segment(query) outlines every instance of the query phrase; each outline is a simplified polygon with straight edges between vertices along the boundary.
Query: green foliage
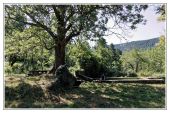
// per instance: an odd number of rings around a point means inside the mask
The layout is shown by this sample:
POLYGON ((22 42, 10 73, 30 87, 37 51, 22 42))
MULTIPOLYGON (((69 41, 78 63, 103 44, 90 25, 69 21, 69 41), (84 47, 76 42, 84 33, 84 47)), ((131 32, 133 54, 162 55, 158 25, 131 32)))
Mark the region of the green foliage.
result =
POLYGON ((131 50, 133 51, 128 51, 124 53, 123 54, 121 58, 121 59, 123 63, 124 71, 129 71, 127 70, 134 72, 138 72, 138 66, 141 64, 139 64, 141 60, 140 56, 141 58, 141 54, 139 54, 139 50, 135 49, 131 50))
POLYGON ((88 58, 92 57, 92 55, 90 47, 87 41, 86 41, 82 39, 80 42, 79 38, 75 43, 67 45, 66 52, 66 61, 69 67, 72 67, 73 71, 81 69, 80 67, 80 63, 83 58, 88 58))
MULTIPOLYGON (((27 72, 28 70, 39 69, 46 69, 50 67, 48 66, 51 66, 54 60, 54 59, 51 58, 51 51, 47 50, 44 45, 44 43, 45 39, 42 38, 47 37, 48 37, 48 35, 40 31, 41 32, 36 33, 37 28, 31 27, 28 29, 22 30, 24 31, 13 30, 13 32, 10 36, 10 34, 6 35, 5 44, 5 58, 6 62, 9 62, 9 65, 12 69, 13 67, 13 73, 16 73, 16 72, 18 67, 18 71, 17 73, 23 73, 27 72), (21 65, 19 65, 15 66, 17 62, 18 63, 21 65), (38 41, 37 39, 38 36, 38 41), (20 72, 19 70, 20 67, 20 72)), ((46 41, 50 47, 51 42, 50 41, 50 40, 46 41)))
POLYGON ((53 38, 56 36, 56 32, 61 36, 58 36, 62 39, 66 37, 60 37, 63 35, 67 35, 65 36, 68 37, 74 34, 74 35, 78 33, 79 35, 84 36, 89 38, 94 37, 98 37, 104 35, 108 29, 107 24, 109 19, 112 18, 111 20, 118 22, 119 20, 119 26, 128 25, 130 29, 135 29, 137 24, 145 22, 144 21, 143 15, 140 14, 142 10, 143 10, 147 9, 148 5, 137 5, 133 4, 135 5, 5 5, 5 14, 6 20, 11 20, 7 23, 12 24, 12 22, 19 24, 34 26, 41 28, 48 32, 53 38), (80 33, 80 31, 84 31, 80 33))
POLYGON ((22 72, 23 69, 21 68, 23 68, 21 63, 15 63, 12 67, 13 73, 14 73, 18 74, 22 72))
POLYGON ((142 70, 139 72, 138 71, 138 75, 142 77, 150 77, 154 75, 155 78, 156 76, 155 77, 154 72, 142 70))
POLYGON ((158 21, 165 21, 166 19, 166 5, 164 4, 159 6, 156 8, 156 13, 159 14, 161 15, 158 17, 158 21))
MULTIPOLYGON (((74 38, 80 36, 88 38, 86 39, 99 38, 107 34, 108 29, 107 24, 109 19, 117 23, 116 28, 118 27, 122 28, 126 25, 131 29, 135 29, 137 24, 145 22, 143 16, 139 13, 147 8, 147 5, 86 5, 26 5, 19 4, 15 5, 5 5, 5 25, 6 29, 5 33, 6 39, 6 51, 5 55, 11 66, 17 62, 21 62, 25 68, 24 70, 32 70, 39 69, 41 66, 43 70, 44 65, 48 66, 51 65, 51 59, 50 62, 48 60, 53 52, 53 49, 50 51, 45 51, 44 48, 48 50, 52 48, 55 48, 55 63, 56 64, 64 63, 65 54, 63 51, 68 43, 74 38)), ((74 60, 74 62, 70 60, 69 65, 76 65, 74 64, 80 62, 80 56, 84 55, 88 57, 92 56, 89 54, 86 55, 87 52, 84 53, 80 51, 77 57, 78 61, 74 60)), ((109 58, 105 59, 102 59, 104 66, 109 58)), ((75 59, 73 56, 71 59, 75 59)), ((80 64, 76 64, 77 67, 80 64)), ((81 47, 85 50, 86 48, 81 47)), ((107 54, 107 52, 103 54, 107 54)))
POLYGON ((80 70, 80 69, 84 70, 86 75, 92 77, 99 77, 103 74, 107 76, 119 76, 120 72, 122 68, 120 59, 121 51, 118 50, 113 47, 115 46, 111 45, 109 48, 108 45, 106 43, 105 39, 101 38, 97 41, 97 42, 94 48, 91 48, 86 40, 81 39, 81 43, 78 39, 75 43, 75 45, 68 45, 66 51, 67 55, 66 56, 66 61, 70 67, 70 70, 74 73, 73 71, 80 70))
POLYGON ((148 57, 152 60, 150 60, 150 65, 148 65, 149 69, 154 70, 156 72, 162 73, 160 72, 165 73, 165 38, 166 37, 162 36, 161 35, 159 43, 156 45, 156 47, 149 51, 150 53, 148 57))
POLYGON ((5 61, 5 73, 9 75, 9 74, 13 72, 12 68, 7 61, 6 63, 5 61))
POLYGON ((163 36, 161 36, 158 43, 153 48, 145 50, 139 50, 135 49, 130 51, 124 52, 121 58, 123 66, 125 72, 130 71, 137 73, 138 73, 139 76, 151 76, 156 73, 165 73, 165 37, 163 36))
POLYGON ((86 40, 81 41, 78 39, 75 43, 75 45, 71 44, 73 45, 68 45, 67 49, 65 50, 67 50, 66 60, 67 64, 70 66, 70 70, 72 71, 73 74, 76 70, 84 70, 87 76, 95 77, 99 77, 100 75, 99 70, 100 72, 100 65, 96 58, 93 54, 93 52, 91 48, 86 40))
POLYGON ((113 44, 108 47, 108 45, 106 43, 105 39, 102 39, 102 38, 98 40, 96 45, 94 54, 96 58, 97 58, 99 62, 102 66, 103 70, 105 71, 105 75, 110 76, 119 76, 119 72, 121 71, 121 63, 120 58, 121 54, 122 54, 120 50, 116 49, 115 49, 113 44))
POLYGON ((89 57, 91 58, 85 57, 81 59, 80 64, 80 68, 84 70, 85 71, 85 75, 88 76, 93 77, 91 78, 96 78, 101 76, 102 72, 100 71, 105 71, 101 69, 101 66, 95 57, 89 57))

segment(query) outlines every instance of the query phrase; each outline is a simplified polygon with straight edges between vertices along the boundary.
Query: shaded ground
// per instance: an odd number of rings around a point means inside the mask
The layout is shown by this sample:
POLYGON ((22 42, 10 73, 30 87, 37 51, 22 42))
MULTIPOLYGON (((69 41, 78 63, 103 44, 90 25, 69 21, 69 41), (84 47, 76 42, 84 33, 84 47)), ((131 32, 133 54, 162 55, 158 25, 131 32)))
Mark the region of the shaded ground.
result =
POLYGON ((15 78, 13 77, 6 76, 5 79, 5 108, 165 108, 165 85, 163 84, 154 84, 150 85, 146 84, 122 83, 109 83, 95 83, 91 82, 82 83, 79 88, 70 89, 66 90, 63 90, 59 92, 50 92, 46 90, 46 84, 50 83, 50 78, 46 77, 27 77, 27 78, 16 76, 15 78))

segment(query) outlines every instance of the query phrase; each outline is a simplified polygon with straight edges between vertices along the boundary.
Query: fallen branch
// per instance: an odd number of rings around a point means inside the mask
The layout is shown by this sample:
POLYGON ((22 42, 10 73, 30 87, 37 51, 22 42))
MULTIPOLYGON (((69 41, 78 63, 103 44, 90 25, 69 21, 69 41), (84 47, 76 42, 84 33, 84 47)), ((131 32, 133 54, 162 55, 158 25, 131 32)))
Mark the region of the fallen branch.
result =
POLYGON ((92 82, 96 82, 107 83, 137 83, 150 84, 165 84, 165 80, 163 79, 137 79, 133 80, 135 79, 125 80, 126 79, 122 80, 95 80, 92 82))
POLYGON ((77 72, 76 77, 77 77, 83 80, 91 82, 93 81, 93 78, 83 75, 82 75, 78 73, 77 72))

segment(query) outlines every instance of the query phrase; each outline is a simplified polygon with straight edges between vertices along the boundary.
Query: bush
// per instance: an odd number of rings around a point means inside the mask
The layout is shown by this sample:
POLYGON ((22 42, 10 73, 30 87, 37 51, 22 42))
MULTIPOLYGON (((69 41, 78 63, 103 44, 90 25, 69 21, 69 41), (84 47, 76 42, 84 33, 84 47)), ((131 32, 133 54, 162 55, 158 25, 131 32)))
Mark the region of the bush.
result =
POLYGON ((123 77, 127 76, 127 73, 120 71, 118 71, 116 75, 116 77, 123 77))
POLYGON ((10 73, 12 73, 12 68, 7 61, 6 63, 5 61, 5 74, 6 72, 9 76, 10 73))
POLYGON ((154 72, 148 71, 140 71, 138 74, 139 76, 144 77, 151 77, 152 76, 154 72))
POLYGON ((95 78, 100 77, 102 67, 96 59, 95 57, 85 57, 81 59, 80 62, 80 68, 84 70, 85 71, 85 75, 90 77, 95 78))
POLYGON ((125 75, 122 75, 121 71, 119 71, 116 69, 111 69, 107 68, 107 66, 102 63, 100 63, 97 59, 97 58, 90 56, 92 57, 83 57, 80 61, 80 68, 84 70, 85 71, 85 75, 93 78, 98 78, 102 76, 100 75, 104 75, 103 74, 108 77, 114 76, 116 77, 123 76, 125 75))
POLYGON ((24 66, 23 68, 22 63, 15 63, 12 67, 12 69, 13 73, 18 74, 22 73, 24 69, 24 66))
POLYGON ((136 73, 132 72, 133 73, 129 73, 128 72, 127 77, 137 77, 138 75, 136 73))

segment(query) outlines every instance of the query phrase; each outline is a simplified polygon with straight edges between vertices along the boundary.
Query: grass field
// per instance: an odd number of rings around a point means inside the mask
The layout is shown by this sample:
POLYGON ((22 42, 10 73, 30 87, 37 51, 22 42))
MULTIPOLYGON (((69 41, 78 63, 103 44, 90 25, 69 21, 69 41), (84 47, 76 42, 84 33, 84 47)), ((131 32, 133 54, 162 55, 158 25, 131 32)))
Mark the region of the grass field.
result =
POLYGON ((50 83, 51 78, 47 77, 34 77, 12 76, 5 76, 5 108, 165 108, 165 84, 145 84, 123 83, 103 83, 85 82, 81 84, 79 88, 78 88, 63 90, 59 92, 51 92, 47 91, 46 86, 46 84, 50 83))

